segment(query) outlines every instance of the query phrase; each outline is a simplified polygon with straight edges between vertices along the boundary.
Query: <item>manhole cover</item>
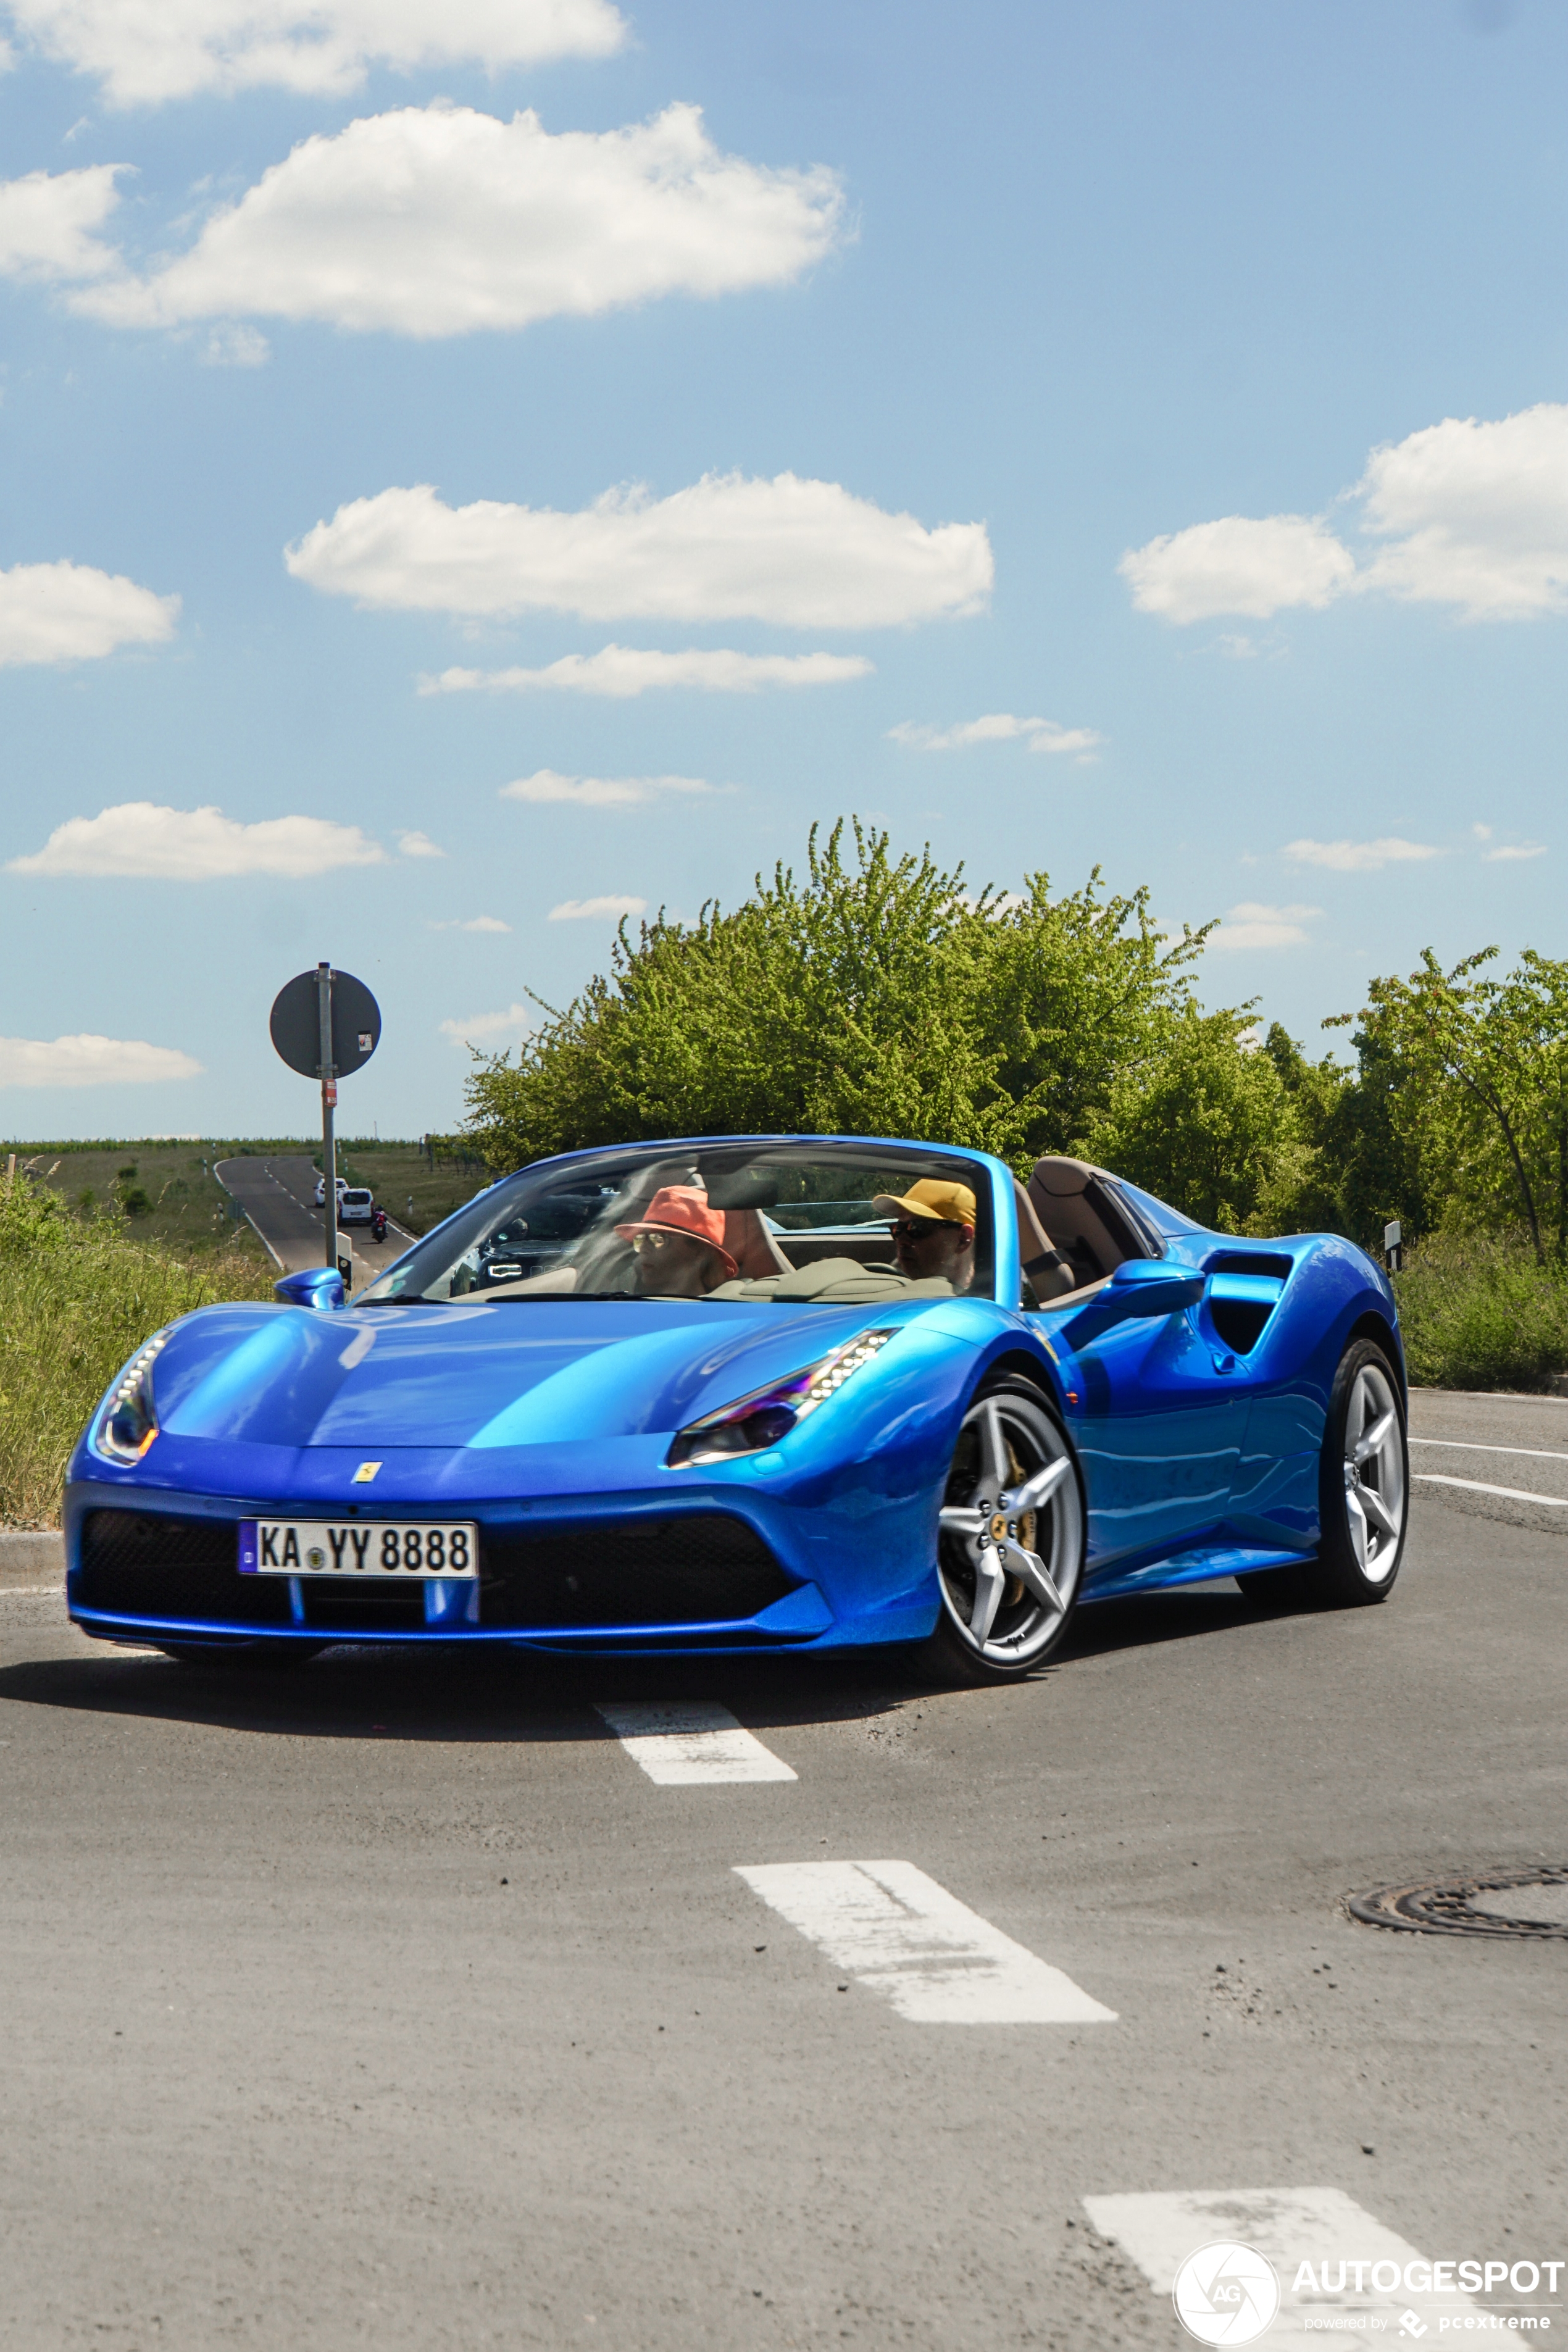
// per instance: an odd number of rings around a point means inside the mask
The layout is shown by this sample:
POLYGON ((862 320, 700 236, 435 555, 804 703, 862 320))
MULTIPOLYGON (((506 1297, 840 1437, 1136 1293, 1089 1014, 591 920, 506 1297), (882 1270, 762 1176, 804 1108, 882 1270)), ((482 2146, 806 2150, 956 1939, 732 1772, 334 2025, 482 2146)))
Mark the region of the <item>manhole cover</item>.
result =
POLYGON ((1493 1937, 1568 1938, 1568 1867, 1537 1867, 1532 1869, 1480 1874, 1466 1878, 1384 1887, 1349 1899, 1351 1915, 1367 1924, 1428 1933, 1493 1937))

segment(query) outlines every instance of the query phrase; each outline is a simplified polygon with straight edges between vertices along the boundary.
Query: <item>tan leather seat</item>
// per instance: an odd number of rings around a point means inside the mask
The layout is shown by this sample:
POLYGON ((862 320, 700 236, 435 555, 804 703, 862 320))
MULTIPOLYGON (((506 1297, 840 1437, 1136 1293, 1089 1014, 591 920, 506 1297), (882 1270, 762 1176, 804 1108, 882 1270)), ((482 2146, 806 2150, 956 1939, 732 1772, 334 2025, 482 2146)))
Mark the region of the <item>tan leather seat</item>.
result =
POLYGON ((1068 1260, 1058 1251, 1023 1186, 1014 1180, 1014 1195, 1022 1271, 1041 1304, 1075 1287, 1078 1277, 1068 1260))
POLYGON ((1147 1255, 1104 1192, 1102 1172, 1085 1162, 1063 1157, 1046 1157, 1037 1162, 1028 1181, 1027 1197, 1038 1221, 1052 1234, 1058 1247, 1071 1258, 1076 1280, 1080 1284, 1110 1276, 1122 1261, 1147 1255))
POLYGON ((753 1208, 723 1210, 723 1246, 735 1261, 741 1277, 757 1279, 792 1272, 791 1263, 773 1240, 759 1211, 753 1208))

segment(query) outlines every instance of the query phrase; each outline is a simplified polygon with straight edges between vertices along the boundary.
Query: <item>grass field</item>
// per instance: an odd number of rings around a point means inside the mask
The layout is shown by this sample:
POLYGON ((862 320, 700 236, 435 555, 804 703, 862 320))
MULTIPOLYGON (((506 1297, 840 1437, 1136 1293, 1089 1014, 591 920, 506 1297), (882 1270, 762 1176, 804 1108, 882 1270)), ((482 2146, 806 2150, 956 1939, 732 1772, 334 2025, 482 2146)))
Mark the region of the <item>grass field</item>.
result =
POLYGON ((271 1297, 273 1269, 249 1233, 227 1250, 207 1241, 195 1255, 178 1255, 166 1244, 135 1238, 125 1220, 111 1214, 72 1215, 58 1199, 0 1167, 0 1521, 24 1525, 51 1525, 58 1516, 66 1462, 93 1408, 117 1370, 153 1332, 199 1305, 223 1298, 271 1297))
MULTIPOLYGON (((276 1268, 212 1171, 225 1158, 287 1152, 319 1160, 319 1142, 307 1139, 103 1140, 0 1145, 0 1523, 37 1527, 57 1521, 66 1461, 97 1401, 120 1366, 152 1332, 200 1305, 219 1299, 271 1298, 276 1268)), ((421 1234, 474 1194, 489 1179, 479 1162, 427 1153, 417 1144, 353 1139, 340 1150, 339 1173, 370 1186, 400 1223, 421 1234)))
MULTIPOLYGON (((243 1140, 154 1139, 142 1141, 23 1142, 0 1146, 0 1177, 10 1156, 49 1185, 79 1217, 89 1219, 106 1211, 123 1215, 132 1236, 194 1259, 212 1251, 253 1253, 258 1265, 266 1255, 211 1171, 224 1158, 286 1152, 321 1162, 319 1137, 243 1140)), ((417 1234, 429 1230, 490 1181, 480 1163, 437 1153, 433 1163, 419 1143, 350 1138, 339 1140, 338 1172, 351 1183, 368 1185, 400 1224, 417 1234)))

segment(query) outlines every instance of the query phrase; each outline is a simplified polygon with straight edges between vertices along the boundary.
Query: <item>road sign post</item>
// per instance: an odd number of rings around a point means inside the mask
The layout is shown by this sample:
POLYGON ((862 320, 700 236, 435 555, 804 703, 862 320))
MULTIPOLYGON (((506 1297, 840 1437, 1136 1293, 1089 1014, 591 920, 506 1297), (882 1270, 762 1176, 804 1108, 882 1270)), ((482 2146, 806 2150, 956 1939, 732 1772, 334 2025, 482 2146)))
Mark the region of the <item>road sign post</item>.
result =
POLYGON ((326 1265, 335 1269, 338 1262, 335 1133, 336 1075, 332 1056, 332 975, 330 964, 322 961, 317 967, 320 1068, 321 1095, 323 1191, 323 1220, 326 1265))
POLYGON ((338 1079, 362 1067, 376 1048, 381 1032, 380 1010, 371 992, 353 975, 336 971, 324 960, 313 971, 299 975, 279 992, 270 1011, 269 1030, 275 1048, 290 1068, 320 1081, 321 1106, 324 1260, 327 1267, 339 1269, 335 1129, 338 1079))

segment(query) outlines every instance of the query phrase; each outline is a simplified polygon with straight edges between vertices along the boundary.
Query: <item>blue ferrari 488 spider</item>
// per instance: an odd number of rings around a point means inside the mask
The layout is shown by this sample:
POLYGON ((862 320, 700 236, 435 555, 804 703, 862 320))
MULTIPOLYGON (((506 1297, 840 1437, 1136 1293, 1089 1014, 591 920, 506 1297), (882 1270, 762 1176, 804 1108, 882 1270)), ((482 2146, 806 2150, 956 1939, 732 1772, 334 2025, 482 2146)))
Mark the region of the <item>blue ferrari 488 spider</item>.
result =
POLYGON ((349 1303, 327 1268, 286 1276, 279 1303, 210 1306, 153 1335, 114 1382, 73 1454, 66 1505, 69 1610, 85 1633, 205 1661, 290 1662, 333 1642, 506 1643, 565 1652, 825 1651, 900 1643, 934 1674, 981 1682, 1018 1676, 1053 1654, 1080 1603, 1230 1575, 1263 1602, 1353 1604, 1384 1600, 1401 1562, 1407 1488, 1404 1363, 1391 1286, 1361 1249, 1333 1235, 1258 1241, 1210 1233, 1130 1184, 1078 1160, 1042 1159, 1025 1187, 1000 1160, 956 1148, 843 1138, 750 1137, 598 1149, 537 1162, 490 1186, 349 1303))

